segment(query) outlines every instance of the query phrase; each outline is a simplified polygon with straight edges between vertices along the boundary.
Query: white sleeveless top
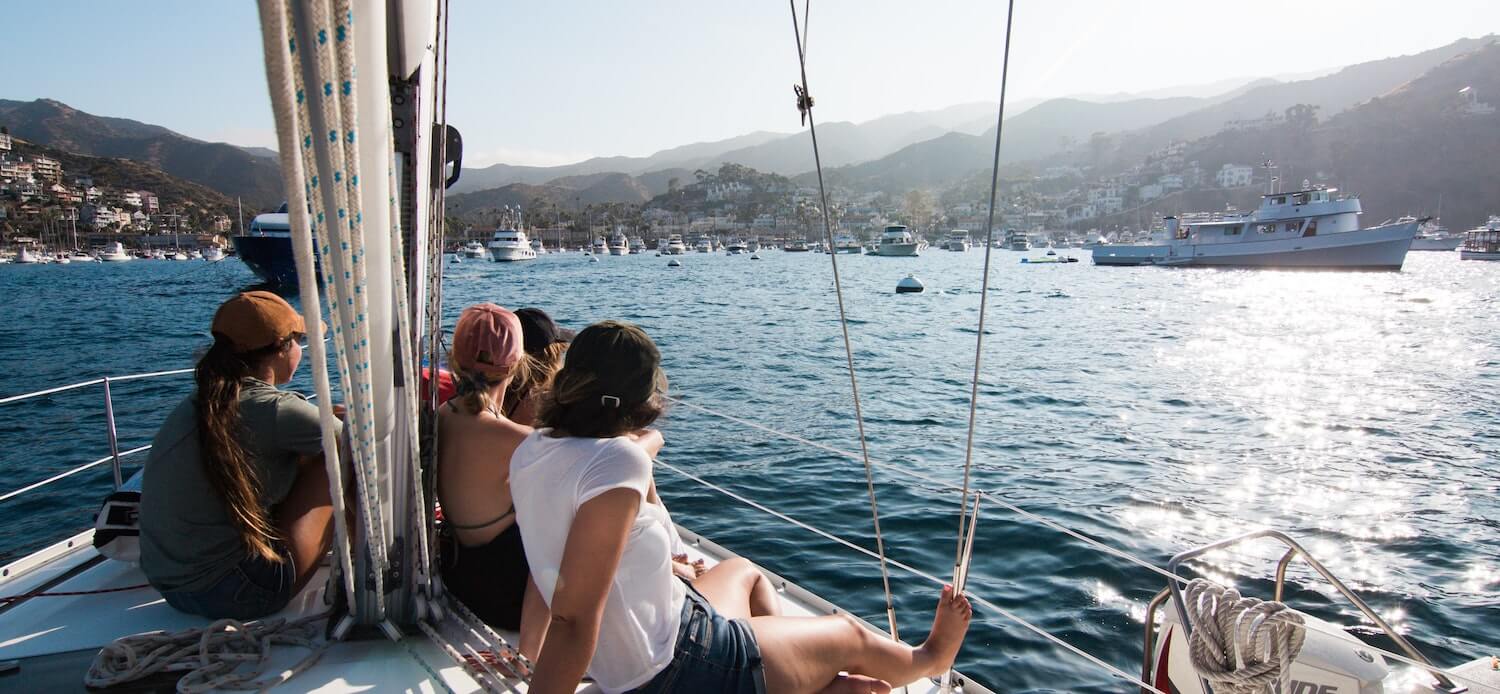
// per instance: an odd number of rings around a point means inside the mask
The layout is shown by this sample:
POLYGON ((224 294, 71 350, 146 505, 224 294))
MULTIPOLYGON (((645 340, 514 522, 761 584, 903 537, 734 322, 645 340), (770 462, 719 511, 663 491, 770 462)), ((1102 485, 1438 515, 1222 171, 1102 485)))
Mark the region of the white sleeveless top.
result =
POLYGON ((651 460, 646 451, 629 439, 551 438, 549 429, 539 429, 528 436, 511 457, 510 485, 531 574, 546 602, 551 606, 570 527, 579 506, 611 489, 629 488, 641 495, 641 504, 606 599, 597 645, 587 672, 605 692, 624 692, 646 683, 671 662, 687 588, 672 574, 671 555, 677 535, 665 508, 644 499, 651 482, 651 460))

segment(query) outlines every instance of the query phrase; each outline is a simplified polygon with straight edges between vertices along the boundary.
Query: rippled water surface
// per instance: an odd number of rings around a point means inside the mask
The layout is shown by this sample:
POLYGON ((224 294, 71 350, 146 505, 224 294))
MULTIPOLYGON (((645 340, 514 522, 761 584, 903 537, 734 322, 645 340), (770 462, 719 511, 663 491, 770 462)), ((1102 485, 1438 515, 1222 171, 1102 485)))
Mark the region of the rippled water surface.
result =
MULTIPOLYGON (((1096 268, 1086 263, 1021 266, 1018 253, 995 252, 974 449, 974 486, 1158 565, 1185 549, 1266 525, 1291 532, 1442 665, 1500 651, 1500 454, 1500 319, 1500 264, 1459 261, 1453 253, 1412 253, 1401 274, 1096 268)), ((607 317, 640 323, 658 340, 673 392, 687 401, 846 451, 860 450, 828 256, 767 251, 763 257, 688 255, 677 270, 653 254, 588 260, 572 253, 509 266, 473 261, 449 267, 444 289, 448 319, 472 301, 542 307, 573 328, 607 317)), ((961 479, 983 253, 933 251, 917 259, 839 256, 870 454, 890 466, 874 475, 886 544, 892 558, 941 577, 951 572, 957 526, 958 493, 902 472, 953 483, 961 479), (894 284, 911 271, 927 284, 924 294, 894 295, 894 284)), ((190 366, 217 303, 254 279, 236 260, 223 263, 144 261, 119 265, 0 267, 0 396, 115 374, 190 366)), ((982 508, 971 589, 1127 671, 1138 670, 1144 604, 1164 585, 1157 575, 990 503, 982 508)), ((857 461, 678 405, 665 418, 665 461, 860 545, 875 546, 863 470, 857 461)), ((658 480, 677 520, 873 621, 884 624, 879 568, 861 555, 662 470, 658 480)), ((104 455, 108 452, 101 391, 98 386, 0 407, 0 475, 7 491, 104 455)), ((958 666, 998 691, 1123 691, 1119 681, 991 611, 980 609, 958 666)), ((0 551, 13 556, 86 526, 109 480, 106 465, 0 505, 0 551)), ((122 450, 144 444, 190 381, 178 377, 112 384, 122 450)), ((1195 568, 1267 598, 1275 548, 1255 544, 1244 551, 1214 555, 1195 568)), ((908 639, 924 634, 938 588, 893 568, 899 625, 908 639)), ((1288 599, 1318 615, 1357 625, 1359 617, 1307 571, 1293 569, 1288 599)))

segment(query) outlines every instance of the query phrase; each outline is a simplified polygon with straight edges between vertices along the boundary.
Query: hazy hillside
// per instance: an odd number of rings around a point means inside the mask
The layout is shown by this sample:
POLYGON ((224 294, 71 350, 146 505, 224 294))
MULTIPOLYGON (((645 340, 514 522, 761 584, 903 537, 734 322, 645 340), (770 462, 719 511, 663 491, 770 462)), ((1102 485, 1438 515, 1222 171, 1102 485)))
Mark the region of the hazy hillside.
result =
MULTIPOLYGON (((1227 121, 1260 118, 1269 112, 1279 114, 1294 104, 1318 105, 1320 117, 1331 117, 1346 109, 1389 91, 1419 76, 1448 59, 1475 50, 1492 41, 1492 36, 1476 39, 1463 39, 1441 47, 1412 55, 1396 57, 1353 65, 1328 75, 1312 79, 1267 85, 1248 90, 1236 98, 1165 121, 1147 130, 1133 142, 1142 153, 1176 140, 1187 140, 1211 134, 1220 130, 1227 121)), ((1131 128, 1114 128, 1119 132, 1131 128)))
MULTIPOLYGON (((1440 200, 1443 222, 1453 230, 1472 228, 1500 210, 1500 190, 1493 185, 1500 177, 1500 116, 1467 114, 1459 90, 1470 86, 1492 104, 1500 103, 1500 44, 1492 44, 1438 65, 1425 74, 1378 97, 1321 122, 1288 123, 1268 128, 1226 131, 1188 143, 1185 159, 1198 161, 1205 172, 1215 171, 1224 163, 1253 164, 1271 158, 1287 186, 1298 186, 1305 179, 1359 194, 1367 225, 1408 214, 1420 216, 1437 214, 1440 200)), ((1168 198, 1104 222, 1132 225, 1138 220, 1185 211, 1219 209, 1227 202, 1246 208, 1256 204, 1261 185, 1235 191, 1203 190, 1168 198)), ((1116 155, 1106 167, 1117 171, 1135 162, 1116 155)))
MULTIPOLYGON (((1117 171, 1143 160, 1148 152, 1172 141, 1190 140, 1217 132, 1226 120, 1263 117, 1268 109, 1278 114, 1298 102, 1319 105, 1319 115, 1327 119, 1345 108, 1391 91, 1452 57, 1490 43, 1490 39, 1466 39, 1419 54, 1355 65, 1325 76, 1302 81, 1242 87, 1226 97, 1206 98, 1141 99, 1100 104, 1072 99, 1054 99, 1007 120, 1001 161, 1013 164, 1032 160, 1093 165, 1107 162, 1117 171), (1098 150, 1088 141, 1094 132, 1111 133, 1098 150), (1065 140, 1074 144, 1070 149, 1062 146, 1065 140)), ((992 127, 981 136, 968 139, 948 135, 912 145, 886 157, 835 172, 835 180, 860 187, 898 191, 914 187, 937 187, 964 179, 978 169, 987 169, 992 154, 994 131, 992 127)))
POLYGON ((723 152, 748 147, 783 138, 787 134, 759 131, 715 142, 689 144, 661 151, 646 157, 598 157, 572 164, 548 167, 508 165, 503 163, 479 168, 465 168, 459 181, 449 193, 464 193, 516 183, 542 184, 558 178, 609 172, 618 172, 634 174, 661 169, 674 168, 694 169, 706 164, 707 160, 723 152))
MULTIPOLYGON (((151 165, 125 159, 88 156, 24 141, 18 136, 13 145, 15 153, 27 156, 41 155, 58 160, 68 177, 89 176, 97 187, 131 190, 148 190, 156 194, 164 210, 191 202, 202 208, 234 216, 236 207, 234 200, 216 191, 193 182, 177 178, 151 165)), ((246 204, 246 213, 256 212, 258 208, 246 204)))
POLYGON ((231 197, 241 196, 248 206, 263 207, 279 204, 283 195, 276 159, 255 154, 230 144, 201 142, 161 127, 127 119, 95 116, 52 100, 40 99, 30 102, 0 100, 0 125, 6 125, 14 135, 38 144, 81 155, 123 158, 150 164, 173 176, 206 186, 231 197))

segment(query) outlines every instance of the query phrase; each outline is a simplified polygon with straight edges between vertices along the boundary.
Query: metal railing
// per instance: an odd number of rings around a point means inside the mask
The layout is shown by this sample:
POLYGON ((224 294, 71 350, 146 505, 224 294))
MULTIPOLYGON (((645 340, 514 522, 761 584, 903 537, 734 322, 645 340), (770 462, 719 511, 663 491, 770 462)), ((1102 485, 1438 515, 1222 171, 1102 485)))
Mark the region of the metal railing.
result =
POLYGON ((104 406, 106 429, 110 450, 110 455, 69 470, 46 479, 0 495, 0 503, 105 463, 111 464, 114 488, 118 490, 124 482, 121 465, 121 459, 150 449, 150 444, 125 451, 120 451, 111 384, 121 382, 180 375, 193 373, 194 369, 187 368, 118 376, 108 376, 71 384, 0 398, 0 406, 98 385, 103 385, 104 406))

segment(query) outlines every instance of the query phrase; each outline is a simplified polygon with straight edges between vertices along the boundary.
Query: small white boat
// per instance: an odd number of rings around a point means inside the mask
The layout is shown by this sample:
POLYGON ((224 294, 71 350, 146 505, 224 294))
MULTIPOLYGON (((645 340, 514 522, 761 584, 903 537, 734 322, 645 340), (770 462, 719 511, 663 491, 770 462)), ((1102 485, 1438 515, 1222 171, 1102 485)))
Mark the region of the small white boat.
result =
POLYGON ((134 258, 125 251, 121 242, 116 241, 106 244, 103 251, 101 251, 98 257, 102 262, 123 262, 132 260, 134 258))
POLYGON ((807 241, 803 239, 789 239, 785 244, 783 248, 784 252, 809 252, 809 246, 807 241))
POLYGON ((744 241, 737 239, 732 239, 725 247, 726 252, 730 255, 737 255, 746 253, 748 251, 748 247, 744 241))
POLYGON ((222 248, 216 245, 212 245, 202 249, 202 258, 207 261, 216 262, 224 259, 225 255, 222 248))
POLYGON ((1248 214, 1229 212, 1166 217, 1164 228, 1154 233, 1146 244, 1101 246, 1093 251, 1093 264, 1120 266, 1153 265, 1182 266, 1348 268, 1400 270, 1418 228, 1416 219, 1360 229, 1361 200, 1353 196, 1335 196, 1337 188, 1315 188, 1288 193, 1264 194, 1258 209, 1248 214))
POLYGON ((38 254, 33 254, 27 246, 22 246, 14 261, 15 264, 41 264, 41 259, 38 254))
POLYGON ((512 262, 529 260, 537 258, 537 253, 531 246, 524 231, 517 226, 516 228, 501 228, 494 231, 487 248, 492 260, 496 262, 512 262))
POLYGON ((890 257, 914 257, 919 255, 920 251, 918 242, 905 225, 888 225, 882 233, 875 254, 879 256, 890 257))
POLYGON ((833 244, 833 252, 845 254, 863 254, 863 245, 860 240, 851 234, 845 232, 834 235, 833 244))
POLYGON ((667 239, 663 253, 667 255, 681 255, 687 253, 687 247, 681 234, 671 234, 667 239))
POLYGON ((1491 216, 1486 225, 1467 232, 1463 241, 1463 245, 1459 247, 1460 258, 1464 260, 1500 260, 1500 216, 1491 216))
MULTIPOLYGON (((1464 241, 1464 236, 1460 234, 1451 234, 1440 222, 1437 218, 1419 221, 1417 234, 1413 239, 1409 250, 1416 251, 1453 251, 1464 241)), ((1408 217, 1397 221, 1410 221, 1415 218, 1408 217)))
POLYGON ((189 255, 179 249, 175 249, 169 259, 176 261, 185 261, 190 259, 189 255))
POLYGON ((608 246, 608 253, 612 256, 623 256, 629 254, 629 243, 627 238, 622 234, 617 234, 612 237, 608 246))
POLYGON ((547 253, 545 246, 541 238, 536 238, 531 241, 531 247, 537 255, 541 255, 547 253))
POLYGON ((471 240, 460 247, 458 255, 470 259, 484 259, 488 253, 484 245, 477 240, 471 240))
POLYGON ((697 253, 711 253, 714 249, 713 241, 706 235, 704 236, 700 236, 695 242, 694 248, 697 253))
POLYGON ((646 252, 648 248, 646 243, 640 236, 634 236, 629 239, 629 254, 642 254, 646 252))
POLYGON ((956 229, 950 232, 944 244, 945 248, 950 251, 961 252, 965 252, 969 250, 971 243, 969 232, 966 230, 956 229))
POLYGON ((753 254, 761 249, 761 245, 758 238, 751 237, 746 243, 746 247, 749 252, 753 254))

